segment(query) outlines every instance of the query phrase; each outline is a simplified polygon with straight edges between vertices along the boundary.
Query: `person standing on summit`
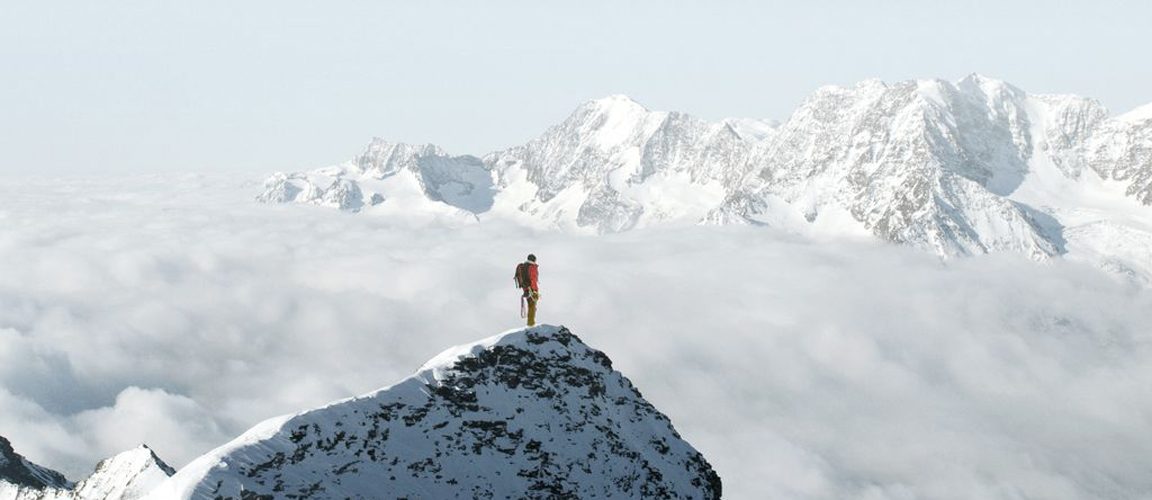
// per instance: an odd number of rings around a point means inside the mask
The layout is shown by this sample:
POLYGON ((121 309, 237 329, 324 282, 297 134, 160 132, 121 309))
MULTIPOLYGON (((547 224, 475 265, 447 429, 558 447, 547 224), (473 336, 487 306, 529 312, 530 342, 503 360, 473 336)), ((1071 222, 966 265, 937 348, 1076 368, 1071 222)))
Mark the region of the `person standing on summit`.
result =
POLYGON ((521 316, 525 317, 525 304, 527 308, 526 314, 528 327, 535 326, 535 316, 540 295, 538 283, 538 266, 535 254, 529 254, 526 261, 517 265, 514 277, 517 287, 522 289, 523 293, 521 299, 521 316))

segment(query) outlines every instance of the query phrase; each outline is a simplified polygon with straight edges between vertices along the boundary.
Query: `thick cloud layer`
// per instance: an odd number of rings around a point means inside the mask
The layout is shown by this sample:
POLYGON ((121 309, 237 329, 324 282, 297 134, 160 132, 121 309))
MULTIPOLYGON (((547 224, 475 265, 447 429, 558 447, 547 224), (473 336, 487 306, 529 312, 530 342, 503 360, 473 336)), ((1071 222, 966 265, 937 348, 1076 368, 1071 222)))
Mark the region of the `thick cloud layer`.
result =
POLYGON ((530 251, 541 257, 542 322, 567 325, 593 346, 601 348, 715 465, 731 498, 1130 498, 1152 490, 1152 294, 1081 265, 992 256, 943 264, 928 255, 869 242, 815 241, 755 228, 692 228, 601 237, 571 237, 488 223, 449 228, 306 207, 256 205, 249 200, 258 187, 221 178, 174 177, 0 182, 0 432, 28 457, 78 478, 103 457, 145 441, 177 467, 266 417, 297 411, 394 383, 444 348, 518 326, 519 303, 511 278, 513 265, 530 251))

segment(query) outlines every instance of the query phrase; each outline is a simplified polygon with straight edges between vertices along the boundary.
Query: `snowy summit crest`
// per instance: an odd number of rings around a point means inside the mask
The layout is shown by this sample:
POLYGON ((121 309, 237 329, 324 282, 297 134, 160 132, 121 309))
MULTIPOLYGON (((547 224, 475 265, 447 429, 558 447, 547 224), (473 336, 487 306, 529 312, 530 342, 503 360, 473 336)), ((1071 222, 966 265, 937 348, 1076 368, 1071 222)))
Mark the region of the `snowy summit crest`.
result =
POLYGON ((624 94, 612 94, 607 96, 587 101, 583 106, 594 108, 606 112, 651 112, 648 108, 629 96, 624 94))

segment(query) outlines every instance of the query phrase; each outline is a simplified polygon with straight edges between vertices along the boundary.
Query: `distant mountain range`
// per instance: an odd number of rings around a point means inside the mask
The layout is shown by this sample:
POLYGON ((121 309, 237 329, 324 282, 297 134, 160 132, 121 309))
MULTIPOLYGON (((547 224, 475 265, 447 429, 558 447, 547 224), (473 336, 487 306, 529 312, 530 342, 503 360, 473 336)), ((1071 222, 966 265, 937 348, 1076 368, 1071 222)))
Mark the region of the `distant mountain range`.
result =
POLYGON ((812 234, 873 237, 919 248, 946 258, 1009 251, 1037 259, 1066 255, 1144 280, 1152 276, 1152 104, 1113 118, 1098 101, 1077 96, 1029 94, 1003 81, 972 75, 960 81, 920 80, 889 84, 871 79, 851 87, 818 88, 783 124, 737 118, 710 123, 682 113, 651 111, 625 96, 613 96, 584 103, 565 120, 524 145, 482 156, 452 156, 435 146, 398 144, 375 138, 364 153, 347 163, 308 172, 274 174, 267 182, 259 201, 304 203, 379 214, 471 219, 503 218, 566 231, 608 233, 655 226, 702 224, 755 224, 812 234))
POLYGON ((231 442, 195 460, 175 473, 144 446, 100 463, 94 475, 74 486, 61 475, 26 461, 0 437, 0 500, 171 500, 190 499, 241 500, 359 498, 653 498, 720 499, 722 482, 705 458, 679 435, 668 418, 646 401, 626 377, 613 369, 611 360, 562 327, 542 326, 512 331, 442 352, 409 378, 371 394, 332 403, 324 407, 263 422, 231 442))

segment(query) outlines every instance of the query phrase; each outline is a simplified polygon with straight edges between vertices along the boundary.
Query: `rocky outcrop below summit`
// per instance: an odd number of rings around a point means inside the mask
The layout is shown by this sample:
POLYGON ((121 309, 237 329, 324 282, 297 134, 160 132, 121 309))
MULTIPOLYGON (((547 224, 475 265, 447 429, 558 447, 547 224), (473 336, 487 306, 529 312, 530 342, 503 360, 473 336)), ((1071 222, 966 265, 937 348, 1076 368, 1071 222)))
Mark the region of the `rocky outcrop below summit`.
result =
POLYGON ((564 327, 541 326, 507 333, 443 352, 412 376, 391 387, 314 410, 266 421, 229 443, 192 462, 153 492, 149 499, 396 498, 720 498, 722 482, 705 458, 679 435, 668 418, 646 401, 626 377, 614 370, 607 355, 589 347, 564 327))
POLYGON ((4 487, 7 486, 11 489, 18 487, 38 490, 46 488, 67 488, 69 484, 65 477, 60 473, 33 463, 16 453, 9 440, 0 435, 0 498, 4 497, 4 487))

